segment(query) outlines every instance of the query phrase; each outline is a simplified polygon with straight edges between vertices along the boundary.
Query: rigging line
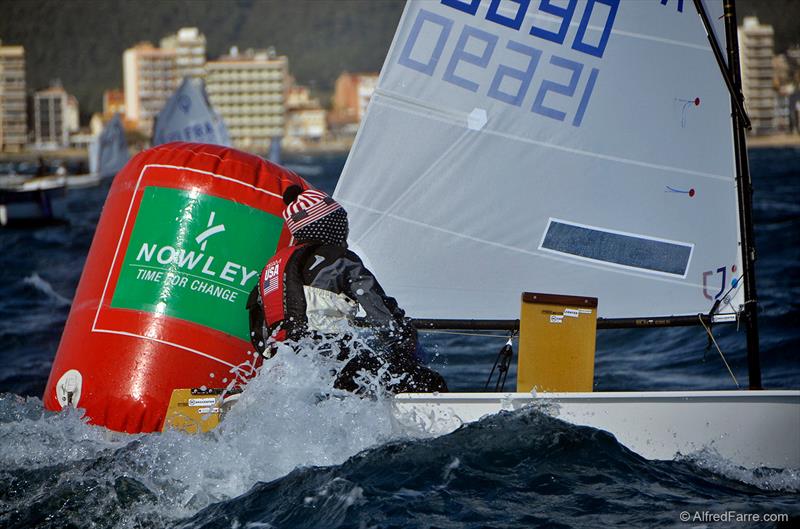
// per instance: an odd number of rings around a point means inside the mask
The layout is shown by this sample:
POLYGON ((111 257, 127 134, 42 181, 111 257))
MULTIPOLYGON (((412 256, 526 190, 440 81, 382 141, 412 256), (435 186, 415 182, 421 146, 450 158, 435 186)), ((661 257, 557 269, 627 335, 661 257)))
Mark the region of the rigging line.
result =
POLYGON ((715 346, 724 364, 733 380, 735 385, 737 389, 741 389, 740 385, 728 363, 712 332, 702 319, 701 315, 698 315, 699 320, 702 325, 706 331, 709 337, 715 346))
POLYGON ((736 289, 742 285, 743 276, 738 276, 740 277, 736 278, 732 285, 723 295, 718 298, 718 301, 714 303, 714 305, 709 313, 710 316, 718 307, 719 302, 725 301, 725 305, 729 307, 736 313, 737 312, 735 308, 731 302, 733 300, 728 298, 729 294, 735 289, 736 289))
POLYGON ((498 370, 498 374, 494 392, 503 391, 506 382, 512 355, 513 357, 513 339, 517 331, 512 331, 507 337, 507 341, 498 353, 485 385, 487 391, 496 369, 498 370))

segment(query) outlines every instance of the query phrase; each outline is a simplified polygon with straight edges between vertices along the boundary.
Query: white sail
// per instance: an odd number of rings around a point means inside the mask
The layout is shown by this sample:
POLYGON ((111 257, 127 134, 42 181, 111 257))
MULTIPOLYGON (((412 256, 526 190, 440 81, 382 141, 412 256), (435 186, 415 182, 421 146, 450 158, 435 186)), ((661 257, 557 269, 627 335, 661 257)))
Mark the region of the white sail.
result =
POLYGON ((94 175, 98 173, 99 162, 100 140, 99 135, 93 139, 89 145, 88 152, 89 170, 89 174, 94 175))
MULTIPOLYGON (((601 317, 621 317, 706 313, 720 299, 719 313, 738 312, 743 302, 740 242, 730 98, 699 17, 689 0, 584 0, 560 3, 442 0, 438 2, 409 0, 368 110, 334 195, 349 210, 352 246, 364 255, 383 285, 414 318, 517 318, 523 290, 598 297, 601 317)), ((722 12, 722 0, 705 0, 720 39, 717 15, 722 12)))
POLYGON ((167 101, 163 109, 158 113, 154 125, 152 142, 153 146, 175 141, 196 142, 230 146, 230 141, 227 129, 222 119, 213 109, 206 93, 203 81, 191 79, 187 77, 167 101))
POLYGON ((124 130, 121 119, 119 114, 115 114, 103 129, 97 140, 90 145, 90 173, 105 177, 113 176, 123 168, 130 156, 124 130))
POLYGON ((270 162, 281 165, 282 155, 282 136, 273 136, 270 143, 270 147, 267 158, 270 162))

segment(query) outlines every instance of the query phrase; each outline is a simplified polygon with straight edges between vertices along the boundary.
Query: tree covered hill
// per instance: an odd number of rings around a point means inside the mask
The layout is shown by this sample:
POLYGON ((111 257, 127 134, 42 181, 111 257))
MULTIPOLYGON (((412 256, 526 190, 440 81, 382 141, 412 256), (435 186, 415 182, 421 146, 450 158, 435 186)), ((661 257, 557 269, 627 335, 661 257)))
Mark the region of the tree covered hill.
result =
MULTIPOLYGON (((321 96, 330 93, 336 77, 343 71, 378 71, 382 64, 404 5, 404 0, 0 0, 0 38, 7 44, 25 45, 27 60, 27 84, 30 91, 46 87, 52 79, 60 79, 67 90, 79 98, 83 117, 101 109, 102 91, 122 87, 122 52, 143 39, 157 44, 161 38, 184 26, 196 26, 207 36, 207 56, 214 58, 226 53, 230 46, 261 48, 272 46, 289 57, 290 70, 300 83, 312 86, 321 96)), ((800 43, 800 0, 737 0, 738 17, 753 14, 776 28, 776 51, 783 51, 790 45, 800 43)), ((686 8, 693 9, 691 0, 685 0, 686 8)))
POLYGON ((288 55, 291 73, 303 84, 308 84, 323 94, 330 91, 337 76, 343 71, 378 71, 382 65, 404 5, 404 0, 287 0, 275 1, 253 0, 0 0, 0 38, 6 44, 22 44, 26 50, 28 90, 45 88, 52 79, 60 79, 67 90, 79 99, 83 117, 101 109, 103 90, 122 87, 122 52, 140 41, 150 41, 157 46, 160 39, 182 27, 196 26, 206 35, 208 58, 215 58, 227 52, 230 46, 237 45, 241 49, 275 47, 278 53, 288 55))

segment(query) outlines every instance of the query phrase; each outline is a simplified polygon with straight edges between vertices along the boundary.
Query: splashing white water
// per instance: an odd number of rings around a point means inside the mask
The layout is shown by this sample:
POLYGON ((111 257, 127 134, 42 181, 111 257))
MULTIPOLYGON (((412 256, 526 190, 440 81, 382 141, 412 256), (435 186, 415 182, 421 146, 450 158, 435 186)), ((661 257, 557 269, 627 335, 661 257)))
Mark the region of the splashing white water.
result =
POLYGON ((739 466, 724 458, 712 449, 706 448, 687 456, 680 457, 679 460, 689 461, 698 467, 733 480, 758 487, 759 489, 771 491, 800 492, 800 469, 776 469, 764 468, 750 469, 739 466))
MULTIPOLYGON (((333 362, 325 359, 310 345, 297 355, 286 348, 265 364, 258 376, 247 385, 237 402, 216 430, 203 435, 190 435, 175 431, 131 436, 111 433, 104 429, 86 424, 79 411, 69 410, 58 414, 25 412, 0 424, 0 440, 5 448, 0 453, 0 465, 4 469, 23 468, 40 469, 75 461, 76 467, 67 469, 59 479, 80 481, 85 468, 78 463, 101 458, 99 476, 110 490, 119 478, 132 479, 147 487, 149 500, 137 502, 123 511, 120 527, 137 527, 142 520, 157 519, 166 523, 190 516, 210 504, 241 495, 258 482, 268 482, 281 477, 298 467, 337 465, 364 449, 405 436, 392 421, 390 401, 384 397, 365 399, 333 388, 333 362)), ((4 397, 3 407, 15 406, 4 397)))
POLYGON ((55 291, 50 283, 41 277, 38 273, 34 272, 33 274, 24 278, 23 282, 28 285, 32 286, 47 296, 51 300, 61 306, 67 306, 71 305, 71 301, 55 291))
POLYGON ((105 450, 122 447, 134 437, 113 434, 104 429, 88 426, 81 411, 70 408, 59 414, 44 412, 40 399, 5 396, 2 403, 3 420, 0 424, 0 440, 4 448, 0 452, 0 468, 18 467, 39 468, 86 459, 95 458, 105 450))

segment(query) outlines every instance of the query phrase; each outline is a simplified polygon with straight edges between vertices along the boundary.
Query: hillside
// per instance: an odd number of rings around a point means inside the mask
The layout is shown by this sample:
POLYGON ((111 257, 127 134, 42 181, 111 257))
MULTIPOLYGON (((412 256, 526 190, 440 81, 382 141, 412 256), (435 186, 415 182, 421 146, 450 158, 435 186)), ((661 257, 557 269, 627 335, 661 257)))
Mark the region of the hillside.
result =
POLYGON ((67 90, 79 99, 83 117, 101 108, 103 90, 122 86, 122 52, 139 41, 149 40, 157 45, 160 38, 184 26, 196 26, 206 35, 208 56, 213 58, 227 52, 230 46, 264 48, 271 46, 289 57, 291 71, 301 83, 310 85, 318 91, 329 92, 337 75, 343 71, 379 71, 405 4, 403 0, 295 0, 289 1, 223 0, 1 0, 0 5, 0 38, 4 43, 25 45, 27 60, 27 82, 29 90, 46 87, 51 79, 59 78, 67 90))
MULTIPOLYGON (((101 108, 102 91, 122 85, 122 52, 142 39, 157 43, 159 39, 183 26, 197 26, 206 35, 208 56, 213 58, 225 53, 232 44, 242 48, 275 46, 278 52, 289 57, 291 71, 300 83, 310 85, 320 95, 329 95, 336 77, 342 71, 376 71, 380 69, 404 5, 403 0, 75 0, 0 0, 0 39, 9 44, 22 44, 26 47, 29 91, 46 87, 51 79, 59 78, 67 90, 79 98, 83 118, 101 108)), ((737 7, 739 18, 753 13, 776 28, 776 51, 784 51, 789 45, 800 43, 800 2, 793 0, 738 0, 737 7)))

